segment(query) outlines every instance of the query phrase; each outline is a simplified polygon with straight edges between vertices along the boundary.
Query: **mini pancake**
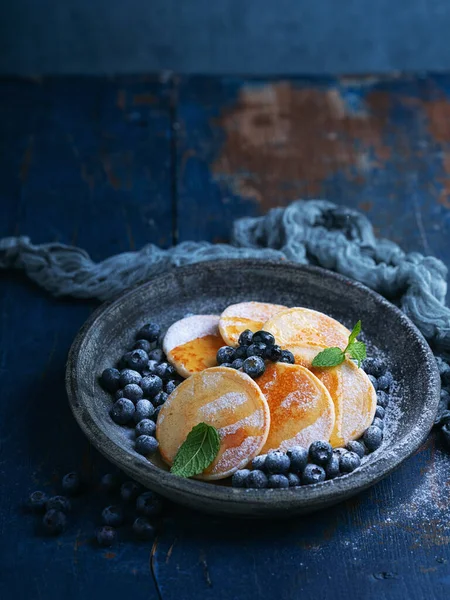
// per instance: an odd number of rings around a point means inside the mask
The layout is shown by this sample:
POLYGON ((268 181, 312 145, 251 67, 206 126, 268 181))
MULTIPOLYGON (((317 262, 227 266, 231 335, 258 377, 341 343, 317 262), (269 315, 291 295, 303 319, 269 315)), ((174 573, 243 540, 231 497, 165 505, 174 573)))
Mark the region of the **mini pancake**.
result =
POLYGON ((316 346, 298 345, 289 345, 284 348, 288 350, 294 355, 295 360, 295 364, 300 365, 310 370, 312 369, 312 362, 316 355, 325 348, 316 346))
POLYGON ((353 361, 346 359, 340 366, 329 368, 313 368, 312 372, 320 379, 329 392, 334 403, 336 418, 334 429, 330 437, 330 442, 334 448, 344 446, 350 441, 358 439, 372 423, 376 409, 376 393, 372 384, 364 371, 356 366, 353 361))
POLYGON ((335 414, 333 402, 326 388, 315 375, 302 366, 283 363, 268 364, 264 374, 256 380, 267 400, 271 416, 271 424, 267 440, 262 450, 263 453, 277 449, 285 451, 295 446, 301 446, 308 448, 313 441, 320 440, 328 441, 333 429, 335 421, 335 414))
POLYGON ((244 330, 248 329, 254 332, 261 330, 265 322, 278 313, 286 309, 285 306, 273 304, 257 302, 244 302, 228 306, 222 313, 220 317, 219 327, 222 337, 227 344, 234 347, 238 345, 238 340, 239 336, 244 330))
POLYGON ((350 331, 334 319, 320 312, 305 308, 299 307, 284 310, 270 319, 265 323, 263 329, 273 334, 278 344, 285 348, 286 346, 297 345, 310 347, 316 346, 322 349, 328 347, 338 347, 344 350, 347 345, 350 331))
POLYGON ((247 374, 225 367, 215 367, 193 375, 178 386, 171 394, 161 409, 157 421, 156 436, 159 442, 160 453, 165 462, 171 465, 179 448, 195 425, 202 422, 212 425, 217 429, 221 440, 219 453, 214 461, 198 478, 206 480, 217 480, 227 477, 237 470, 243 467, 259 453, 267 438, 270 425, 270 415, 267 403, 258 385, 247 374))
POLYGON ((215 315, 194 315, 175 322, 168 330, 163 341, 163 349, 169 361, 183 377, 188 377, 193 374, 216 365, 216 356, 218 349, 225 344, 220 335, 218 326, 219 322, 219 317, 215 315))

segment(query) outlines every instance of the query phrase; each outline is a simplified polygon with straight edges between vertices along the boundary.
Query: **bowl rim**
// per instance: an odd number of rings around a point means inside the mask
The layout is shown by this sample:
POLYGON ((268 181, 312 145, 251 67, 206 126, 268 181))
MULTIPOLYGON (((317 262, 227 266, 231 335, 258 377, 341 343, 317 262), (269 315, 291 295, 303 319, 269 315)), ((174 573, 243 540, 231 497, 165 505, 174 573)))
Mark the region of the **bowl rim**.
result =
POLYGON ((224 259, 199 262, 175 268, 181 274, 201 268, 225 269, 230 268, 262 268, 267 271, 274 269, 290 269, 330 278, 362 291, 372 297, 376 304, 385 308, 401 320, 402 324, 416 339, 420 346, 428 375, 428 384, 421 417, 408 433, 385 449, 381 448, 377 457, 351 473, 332 480, 297 488, 253 490, 216 485, 198 480, 180 478, 160 468, 145 458, 124 449, 96 424, 79 391, 77 373, 81 354, 90 332, 100 318, 104 318, 126 298, 143 288, 165 280, 174 270, 156 276, 123 292, 113 299, 101 304, 90 316, 79 331, 69 351, 65 378, 67 395, 72 412, 82 431, 93 445, 108 459, 138 480, 147 479, 160 491, 166 489, 184 496, 188 495, 193 499, 218 502, 262 509, 278 506, 280 510, 291 509, 293 505, 300 510, 310 508, 312 503, 330 504, 364 490, 389 474, 420 447, 433 426, 439 403, 440 379, 437 363, 429 346, 422 334, 406 315, 382 296, 361 283, 329 270, 310 265, 304 265, 288 261, 273 261, 253 259, 224 259))

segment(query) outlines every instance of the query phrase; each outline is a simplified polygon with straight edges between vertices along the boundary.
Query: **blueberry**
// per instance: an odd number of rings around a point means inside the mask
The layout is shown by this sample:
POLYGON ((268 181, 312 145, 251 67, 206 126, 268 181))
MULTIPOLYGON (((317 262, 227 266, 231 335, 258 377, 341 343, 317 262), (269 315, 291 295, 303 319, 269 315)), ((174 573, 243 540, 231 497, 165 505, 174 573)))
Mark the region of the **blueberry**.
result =
POLYGON ((124 397, 124 394, 123 389, 120 389, 116 391, 114 395, 114 398, 116 401, 124 397))
POLYGON ((368 377, 372 384, 375 390, 379 389, 378 388, 378 379, 372 375, 370 374, 369 373, 368 377))
POLYGON ((141 371, 147 367, 149 359, 148 354, 143 350, 137 349, 130 352, 127 356, 127 363, 130 368, 137 371, 141 371))
POLYGON ((352 451, 349 451, 343 455, 340 459, 340 468, 341 472, 345 473, 349 473, 353 471, 361 465, 361 459, 359 455, 352 451))
POLYGON ((365 446, 360 442, 358 441, 351 441, 347 444, 346 449, 349 451, 355 453, 361 458, 363 458, 365 454, 366 450, 365 446))
POLYGON ((332 455, 333 450, 331 445, 327 442, 323 441, 315 441, 310 445, 309 450, 309 456, 312 462, 316 464, 322 465, 326 465, 330 459, 332 455))
POLYGON ((444 441, 447 447, 450 449, 450 424, 446 423, 441 429, 444 441))
POLYGON ((275 339, 273 335, 269 332, 263 330, 259 330, 261 331, 258 331, 253 334, 252 343, 262 343, 266 345, 267 346, 273 346, 275 343, 275 339))
MULTIPOLYGON (((155 411, 152 417, 152 419, 156 424, 158 416, 160 411, 162 407, 161 404, 160 406, 156 406, 155 411)), ((162 392, 161 393, 162 395, 162 392)))
POLYGON ((278 362, 286 363, 291 364, 295 364, 295 359, 293 353, 288 350, 282 350, 281 356, 278 362))
POLYGON ((389 391, 390 388, 393 383, 393 378, 392 374, 388 371, 386 371, 386 373, 380 377, 379 377, 377 381, 378 385, 378 390, 385 391, 389 391))
POLYGON ((301 473, 305 467, 307 463, 308 455, 308 451, 302 447, 298 446, 294 447, 287 451, 287 455, 290 459, 290 468, 292 472, 297 473, 301 473))
POLYGON ((235 359, 245 359, 247 356, 248 346, 246 345, 242 345, 244 346, 240 346, 235 349, 235 359))
POLYGON ((155 517, 159 515, 162 511, 163 507, 163 502, 161 496, 151 491, 147 491, 142 494, 137 498, 136 503, 136 509, 138 513, 146 517, 155 517))
POLYGON ((378 405, 376 409, 375 416, 381 419, 383 419, 385 416, 385 409, 381 406, 378 405))
POLYGON ((383 391, 378 391, 377 394, 377 404, 385 409, 388 405, 390 400, 388 395, 383 391))
POLYGON ((129 501, 135 501, 138 496, 141 490, 141 486, 135 482, 130 480, 123 483, 120 489, 120 494, 123 500, 128 502, 129 501))
POLYGON ((375 358, 366 358, 363 362, 363 368, 366 372, 368 374, 372 375, 377 378, 381 377, 386 371, 386 367, 383 362, 379 359, 375 358))
POLYGON ((266 350, 266 345, 260 342, 258 343, 253 343, 247 347, 247 357, 251 357, 255 356, 264 357, 266 350))
POLYGON ((363 440, 365 444, 369 451, 373 451, 380 447, 383 439, 383 432, 377 427, 372 425, 364 432, 363 436, 363 440))
POLYGON ((71 503, 67 497, 63 496, 53 496, 48 499, 46 505, 46 511, 55 510, 60 511, 66 514, 71 511, 71 503))
POLYGON ((282 358, 283 352, 280 346, 278 345, 274 345, 270 346, 266 347, 265 357, 273 362, 278 362, 282 358))
POLYGON ((79 475, 75 472, 70 472, 65 475, 62 479, 62 487, 63 491, 71 495, 74 495, 80 492, 81 486, 81 481, 79 475))
POLYGON ((132 527, 133 531, 139 539, 144 541, 152 540, 155 536, 155 529, 147 519, 143 517, 137 517, 133 523, 132 527))
POLYGON ((240 346, 247 346, 251 344, 252 342, 253 337, 253 333, 251 330, 247 329, 242 332, 239 337, 238 342, 240 346))
POLYGON ((66 528, 67 524, 67 520, 66 515, 61 511, 54 508, 47 510, 43 518, 43 524, 45 528, 49 533, 53 535, 57 535, 63 532, 66 528))
POLYGON ((288 478, 284 475, 280 474, 271 474, 268 478, 268 486, 271 488, 288 488, 289 486, 289 482, 288 478))
POLYGON ((120 385, 119 381, 120 379, 120 373, 117 369, 113 368, 108 368, 103 371, 100 379, 102 387, 108 392, 113 393, 119 389, 120 385))
POLYGON ((321 482, 325 480, 326 476, 325 470, 319 465, 314 464, 312 463, 308 463, 302 473, 302 480, 303 484, 313 484, 321 482))
POLYGON ((299 476, 296 474, 291 472, 287 474, 288 481, 289 483, 289 487, 297 487, 301 485, 301 481, 299 476))
POLYGON ((165 389, 164 391, 169 395, 174 391, 179 384, 179 382, 174 380, 169 380, 165 385, 165 389))
POLYGON ((116 475, 108 473, 101 477, 100 482, 100 490, 109 493, 116 491, 119 487, 120 483, 120 478, 116 475))
POLYGON ((235 472, 232 477, 232 486, 236 488, 242 488, 246 487, 246 484, 247 478, 251 471, 248 469, 240 469, 235 472))
POLYGON ((383 420, 376 417, 375 417, 372 423, 372 426, 378 427, 379 429, 383 431, 384 429, 384 424, 383 420))
POLYGON ((148 363, 147 367, 142 371, 142 375, 145 377, 156 374, 156 368, 160 363, 154 360, 149 360, 148 363))
POLYGON ((268 487, 268 479, 264 472, 258 469, 250 471, 246 481, 246 486, 249 488, 262 489, 268 487))
POLYGON ((40 512, 44 512, 48 498, 47 494, 41 491, 36 491, 29 495, 27 504, 28 508, 33 512, 39 513, 40 512))
POLYGON ((159 444, 155 437, 147 435, 141 435, 136 438, 135 447, 136 451, 140 454, 145 456, 153 454, 158 450, 159 444))
POLYGON ((238 370, 236 369, 240 369, 243 367, 244 361, 242 358, 238 358, 233 361, 231 365, 232 368, 238 370))
POLYGON ((262 375, 265 371, 265 365, 264 361, 261 357, 257 356, 251 356, 245 360, 242 367, 244 372, 252 378, 256 378, 262 375))
POLYGON ((325 467, 326 479, 333 479, 340 475, 340 459, 337 454, 333 453, 332 457, 325 467))
POLYGON ((112 419, 116 424, 123 425, 127 424, 133 417, 135 411, 135 407, 132 401, 125 398, 121 398, 115 402, 110 411, 110 415, 112 419))
POLYGON ((157 364, 161 363, 161 362, 165 361, 166 356, 161 348, 156 348, 154 349, 148 353, 149 359, 149 361, 153 361, 157 364))
POLYGON ((288 455, 280 451, 272 451, 267 454, 265 462, 265 470, 270 474, 283 474, 288 472, 290 468, 290 460, 288 455))
POLYGON ((142 388, 143 393, 146 397, 153 398, 161 391, 163 387, 163 383, 161 378, 154 374, 155 375, 150 375, 142 378, 140 384, 141 390, 142 388))
POLYGON ((156 429, 156 424, 150 419, 144 418, 136 425, 135 430, 136 438, 142 435, 154 436, 156 429))
POLYGON ((123 397, 128 399, 135 403, 143 398, 144 393, 140 386, 136 384, 127 384, 123 389, 123 397))
POLYGON ((235 349, 229 346, 222 346, 217 352, 216 359, 218 365, 222 365, 224 363, 232 363, 235 358, 235 349))
POLYGON ((113 527, 117 527, 122 525, 124 521, 124 515, 123 510, 120 506, 116 505, 111 505, 104 508, 101 515, 103 524, 108 525, 113 527))
POLYGON ((135 384, 139 385, 142 378, 139 372, 131 369, 123 369, 120 374, 120 387, 124 387, 129 384, 135 384))
POLYGON ((442 412, 436 417, 435 424, 440 425, 445 425, 449 423, 450 423, 450 410, 445 410, 442 412))
POLYGON ((154 415, 155 409, 151 401, 146 399, 142 399, 137 402, 135 409, 134 418, 134 422, 137 424, 144 419, 149 419, 154 415))
POLYGON ((117 532, 113 527, 109 526, 103 526, 98 528, 96 532, 96 538, 99 545, 103 547, 110 547, 117 542, 117 532))
POLYGON ((162 406, 166 401, 168 397, 168 393, 160 391, 155 397, 154 397, 152 401, 155 408, 158 407, 162 406))
POLYGON ((120 372, 127 368, 127 359, 128 353, 126 353, 118 360, 117 364, 117 368, 119 371, 120 372))
POLYGON ((159 325, 155 323, 148 323, 141 328, 138 332, 137 337, 139 339, 144 339, 150 342, 156 342, 159 337, 161 333, 161 329, 159 325))
POLYGON ((155 370, 155 374, 161 378, 161 379, 166 380, 173 379, 176 375, 176 371, 174 367, 168 363, 164 362, 156 366, 155 370))
POLYGON ((227 363, 223 363, 219 366, 223 367, 228 368, 233 368, 231 363, 225 362, 227 363))
POLYGON ((251 463, 252 469, 263 470, 264 472, 265 468, 265 465, 266 455, 260 455, 255 457, 254 457, 251 463))
POLYGON ((137 349, 144 350, 147 354, 147 355, 151 352, 152 348, 152 345, 148 340, 144 339, 139 339, 141 340, 137 340, 133 347, 133 349, 137 349))

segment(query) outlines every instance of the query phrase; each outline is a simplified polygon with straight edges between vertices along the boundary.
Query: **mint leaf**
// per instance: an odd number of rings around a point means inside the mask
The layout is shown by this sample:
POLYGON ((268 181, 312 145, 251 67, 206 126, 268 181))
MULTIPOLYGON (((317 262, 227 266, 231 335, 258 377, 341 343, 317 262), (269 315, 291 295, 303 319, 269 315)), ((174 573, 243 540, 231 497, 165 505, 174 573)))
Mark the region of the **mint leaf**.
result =
POLYGON ((338 365, 342 363, 345 359, 345 355, 343 351, 339 348, 335 347, 331 347, 324 350, 317 355, 315 357, 312 362, 312 367, 333 367, 338 365))
POLYGON ((348 340, 348 344, 346 350, 348 350, 350 346, 354 343, 357 337, 361 331, 361 320, 359 320, 354 327, 350 335, 348 340))
POLYGON ((366 347, 364 343, 359 341, 355 341, 349 346, 347 351, 350 356, 354 359, 358 361, 358 367, 360 367, 362 362, 366 357, 366 347))
POLYGON ((186 478, 202 473, 214 460, 219 452, 220 444, 220 438, 216 429, 212 426, 202 422, 194 426, 183 443, 178 450, 171 468, 171 473, 186 478))

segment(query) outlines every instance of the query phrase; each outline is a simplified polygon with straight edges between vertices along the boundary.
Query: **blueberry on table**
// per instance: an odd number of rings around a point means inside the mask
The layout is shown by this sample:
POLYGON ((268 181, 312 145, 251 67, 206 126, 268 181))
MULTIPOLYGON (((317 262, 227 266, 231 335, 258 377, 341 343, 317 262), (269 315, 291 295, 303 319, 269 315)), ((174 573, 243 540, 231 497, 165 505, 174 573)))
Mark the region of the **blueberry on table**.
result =
POLYGON ((378 388, 376 389, 384 391, 389 391, 390 388, 393 383, 393 378, 392 374, 388 371, 386 371, 386 373, 378 378, 377 382, 378 388))
POLYGON ((283 452, 276 450, 278 451, 272 451, 267 454, 265 462, 265 469, 267 473, 272 474, 283 474, 288 472, 290 468, 290 459, 288 455, 283 452))
MULTIPOLYGON (((161 405, 155 407, 155 411, 152 417, 152 419, 156 424, 158 416, 160 411, 162 407, 161 405)), ((163 394, 163 392, 159 393, 162 394, 163 394)))
POLYGON ((288 481, 289 483, 289 487, 297 487, 301 485, 301 480, 299 476, 299 475, 296 474, 291 472, 287 474, 288 481))
POLYGON ((156 429, 156 424, 152 420, 148 418, 144 418, 137 423, 135 430, 136 438, 142 435, 154 436, 156 429))
POLYGON ((364 432, 363 436, 363 440, 368 450, 373 451, 380 447, 383 439, 383 434, 382 430, 377 427, 372 425, 364 432))
POLYGON ((151 322, 145 325, 138 331, 137 336, 138 339, 144 339, 150 342, 154 342, 157 341, 161 333, 161 329, 159 325, 151 322))
POLYGON ((142 389, 139 385, 135 384, 127 384, 123 389, 123 397, 128 399, 135 403, 143 398, 144 393, 142 389))
POLYGON ((55 496, 51 497, 47 500, 46 507, 46 511, 55 510, 60 511, 67 514, 71 511, 71 503, 69 499, 64 496, 58 495, 60 496, 55 496))
POLYGON ((54 508, 47 510, 43 518, 43 524, 47 532, 53 535, 57 535, 61 533, 66 529, 67 523, 67 519, 66 515, 61 511, 54 508))
POLYGON ((142 378, 141 383, 140 381, 140 386, 145 396, 151 398, 155 397, 163 388, 163 382, 161 378, 155 374, 153 374, 142 378))
POLYGON ((240 346, 235 349, 235 360, 238 359, 245 359, 247 356, 248 346, 246 345, 242 345, 244 346, 240 346))
POLYGON ((319 483, 325 480, 326 476, 326 472, 322 466, 311 463, 308 463, 303 471, 302 476, 302 480, 303 484, 308 484, 306 485, 312 484, 319 483))
POLYGON ((152 491, 147 491, 142 494, 137 498, 136 503, 136 509, 139 514, 148 517, 153 517, 157 516, 162 512, 163 506, 163 502, 161 496, 152 491))
POLYGON ((450 449, 450 424, 448 423, 442 427, 442 433, 444 441, 447 447, 450 449))
POLYGON ((232 363, 235 358, 235 349, 229 346, 222 346, 217 352, 216 359, 218 365, 222 365, 224 363, 232 363))
POLYGON ((375 390, 379 389, 378 388, 378 379, 372 375, 370 374, 367 375, 375 390))
POLYGON ((266 350, 266 345, 260 342, 258 343, 253 343, 247 347, 247 357, 251 357, 255 356, 264 357, 266 350))
POLYGON ((239 346, 251 345, 253 338, 253 333, 250 329, 245 329, 240 335, 238 339, 239 346))
POLYGON ((127 354, 127 363, 130 368, 137 371, 141 371, 147 367, 149 359, 148 354, 144 350, 136 349, 127 354))
POLYGON ((79 475, 75 472, 70 472, 65 475, 62 479, 62 488, 67 494, 74 495, 80 492, 81 488, 81 481, 79 475))
POLYGON ((116 475, 108 473, 101 477, 100 482, 100 490, 104 492, 110 493, 115 491, 119 489, 120 483, 120 478, 116 475))
POLYGON ((269 332, 263 330, 259 330, 261 331, 258 331, 253 334, 252 343, 257 343, 261 342, 267 346, 273 346, 275 343, 275 339, 273 335, 269 332))
POLYGON ((102 522, 106 525, 114 527, 118 527, 122 525, 124 521, 124 515, 123 510, 120 506, 116 505, 110 505, 103 509, 102 514, 102 522))
POLYGON ((244 359, 240 358, 236 358, 231 364, 231 368, 235 369, 237 370, 242 368, 244 363, 244 359))
POLYGON ((138 401, 135 408, 134 419, 135 423, 137 424, 144 419, 149 420, 153 415, 155 411, 155 408, 151 402, 151 401, 144 399, 138 401))
POLYGON ((277 362, 281 359, 283 351, 279 345, 274 345, 266 347, 265 356, 268 359, 273 362, 277 362))
POLYGON ((161 379, 166 380, 173 379, 177 374, 176 370, 173 366, 166 362, 163 362, 156 366, 155 370, 155 374, 161 378, 161 379))
POLYGON ((133 531, 139 540, 152 540, 155 536, 155 529, 147 519, 143 517, 137 517, 133 523, 132 527, 133 531))
POLYGON ((41 491, 35 491, 31 493, 28 499, 27 505, 30 510, 35 513, 44 512, 46 508, 46 504, 48 500, 48 497, 46 493, 41 491))
POLYGON ((377 405, 375 413, 375 417, 382 419, 385 417, 385 409, 381 406, 377 405))
POLYGON ((159 444, 157 440, 153 436, 145 435, 141 435, 136 438, 135 444, 135 448, 138 453, 144 455, 149 455, 153 454, 158 450, 159 444))
POLYGON ((162 406, 166 401, 169 395, 165 392, 161 391, 153 398, 152 402, 155 407, 156 408, 162 406))
POLYGON ((251 462, 251 465, 252 469, 262 470, 263 472, 265 469, 265 464, 266 456, 268 455, 261 455, 254 457, 251 462))
POLYGON ((366 450, 365 446, 359 441, 351 441, 347 444, 346 448, 348 451, 356 453, 360 458, 363 458, 365 454, 366 450))
POLYGON ((293 354, 288 350, 282 350, 281 356, 278 362, 286 363, 291 364, 295 364, 295 358, 293 354))
POLYGON ((130 480, 123 483, 120 489, 120 495, 124 501, 134 501, 138 496, 141 491, 141 486, 135 482, 130 480))
POLYGON ((174 380, 171 380, 167 382, 164 387, 164 391, 169 395, 174 391, 179 384, 179 382, 174 380))
POLYGON ((377 394, 377 404, 383 408, 387 407, 389 403, 389 396, 383 391, 378 391, 377 394))
POLYGON ((152 350, 152 345, 148 340, 144 339, 139 339, 141 340, 137 340, 133 347, 133 349, 139 349, 144 350, 148 355, 152 350))
POLYGON ((316 464, 322 465, 326 465, 331 458, 333 450, 331 445, 325 441, 315 441, 310 445, 309 450, 309 456, 312 462, 316 464))
POLYGON ((141 377, 140 373, 135 370, 130 369, 126 368, 128 369, 123 369, 120 373, 120 385, 122 388, 129 384, 135 384, 139 385, 141 381, 142 377, 141 377))
POLYGON ((121 425, 125 425, 130 422, 134 415, 135 411, 135 407, 132 401, 125 398, 121 398, 114 403, 110 410, 110 415, 113 421, 117 424, 121 425))
POLYGON ((340 458, 338 454, 334 453, 333 454, 329 462, 325 465, 325 469, 326 479, 330 480, 335 478, 340 475, 340 458))
POLYGON ((349 451, 341 456, 340 461, 340 469, 342 473, 349 473, 353 471, 360 466, 361 462, 360 456, 354 452, 349 451))
POLYGON ((280 474, 271 474, 268 478, 268 487, 271 488, 288 488, 289 486, 289 481, 287 476, 280 474))
POLYGON ((244 372, 252 378, 256 378, 264 374, 265 370, 265 364, 263 359, 259 356, 249 356, 244 362, 242 368, 244 372))
POLYGON ((160 348, 155 348, 150 352, 148 353, 149 359, 149 361, 155 361, 157 364, 162 362, 165 361, 166 357, 162 349, 160 348))
POLYGON ((120 385, 120 373, 117 369, 113 368, 108 368, 103 371, 100 379, 102 387, 107 391, 111 393, 115 392, 119 389, 120 385))
POLYGON ((255 470, 250 471, 246 481, 246 486, 249 488, 259 489, 263 489, 268 487, 268 478, 262 470, 255 469, 255 470))
POLYGON ((240 469, 235 472, 232 477, 232 486, 236 488, 245 488, 246 486, 247 479, 251 471, 248 469, 240 469))
POLYGON ((116 531, 113 527, 105 525, 97 529, 96 534, 96 538, 99 545, 103 547, 110 547, 117 542, 118 536, 116 531))
POLYGON ((290 449, 286 453, 290 460, 290 470, 295 473, 301 473, 305 467, 307 463, 308 457, 308 451, 302 447, 298 446, 290 449))
POLYGON ((373 419, 372 426, 378 427, 378 428, 383 431, 384 429, 384 422, 383 420, 376 417, 373 419))
POLYGON ((366 373, 372 375, 377 378, 381 377, 386 371, 386 367, 380 359, 369 357, 364 360, 362 366, 366 373))

